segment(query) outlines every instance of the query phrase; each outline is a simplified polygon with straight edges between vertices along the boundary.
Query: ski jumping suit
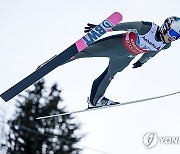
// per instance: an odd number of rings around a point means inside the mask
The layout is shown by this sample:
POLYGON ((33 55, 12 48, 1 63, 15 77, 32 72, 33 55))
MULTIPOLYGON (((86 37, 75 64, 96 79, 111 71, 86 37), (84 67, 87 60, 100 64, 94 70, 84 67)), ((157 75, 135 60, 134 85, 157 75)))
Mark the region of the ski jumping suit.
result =
POLYGON ((122 30, 127 31, 126 33, 110 36, 99 40, 85 49, 81 52, 75 55, 74 59, 69 60, 68 62, 78 58, 97 57, 109 57, 109 65, 105 70, 98 78, 94 80, 91 91, 90 101, 94 106, 98 99, 103 96, 110 82, 114 77, 117 72, 121 72, 124 68, 128 66, 131 61, 133 60, 136 55, 143 53, 142 57, 138 60, 143 64, 146 62, 152 57, 153 57, 161 50, 169 48, 171 44, 166 44, 161 41, 159 31, 158 32, 159 27, 155 24, 151 22, 146 22, 143 21, 139 22, 134 22, 120 23, 112 29, 114 31, 118 31, 122 30))

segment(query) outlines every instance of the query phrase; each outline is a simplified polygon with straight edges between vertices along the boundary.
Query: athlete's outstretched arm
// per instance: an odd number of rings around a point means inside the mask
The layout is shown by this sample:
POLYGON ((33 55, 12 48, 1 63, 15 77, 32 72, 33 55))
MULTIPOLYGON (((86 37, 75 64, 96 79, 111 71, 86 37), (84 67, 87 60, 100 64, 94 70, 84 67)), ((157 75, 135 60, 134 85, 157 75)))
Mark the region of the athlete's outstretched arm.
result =
POLYGON ((141 23, 143 22, 138 21, 136 22, 128 22, 120 23, 114 27, 113 28, 112 30, 115 31, 122 31, 120 30, 124 31, 122 30, 127 31, 129 29, 133 29, 140 30, 143 24, 141 23))
MULTIPOLYGON (((133 30, 133 29, 138 31, 138 32, 142 31, 142 27, 144 30, 144 22, 139 21, 135 22, 128 22, 120 23, 111 29, 114 31, 124 31, 133 30)), ((93 29, 93 28, 97 26, 98 25, 88 23, 86 27, 85 28, 84 32, 86 33, 93 29)), ((148 24, 148 30, 146 25, 146 27, 145 31, 148 31, 149 30, 149 26, 148 24)))
POLYGON ((120 23, 111 29, 114 31, 136 31, 141 35, 143 35, 147 33, 150 29, 152 25, 152 22, 137 21, 135 22, 128 22, 120 23))
POLYGON ((146 52, 148 53, 144 53, 140 59, 135 63, 133 64, 133 68, 136 68, 140 67, 150 59, 155 56, 158 52, 146 52))
POLYGON ((150 59, 155 56, 158 52, 146 52, 148 53, 144 53, 139 60, 141 62, 144 64, 145 63, 150 59))

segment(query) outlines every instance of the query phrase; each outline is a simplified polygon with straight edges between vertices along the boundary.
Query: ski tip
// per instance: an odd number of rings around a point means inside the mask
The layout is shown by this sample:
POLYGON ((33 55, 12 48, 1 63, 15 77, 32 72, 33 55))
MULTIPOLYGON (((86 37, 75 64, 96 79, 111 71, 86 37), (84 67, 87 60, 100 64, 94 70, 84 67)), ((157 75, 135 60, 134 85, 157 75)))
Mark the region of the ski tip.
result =
POLYGON ((1 97, 0 95, 0 100, 3 100, 4 101, 1 97))
POLYGON ((122 21, 123 17, 122 14, 118 12, 114 12, 113 15, 120 17, 122 21))
POLYGON ((118 12, 114 12, 111 16, 107 17, 109 18, 107 19, 111 21, 113 25, 117 25, 121 20, 122 22, 123 16, 118 12))
POLYGON ((2 93, 0 96, 0 98, 6 102, 7 102, 11 99, 6 98, 2 93))

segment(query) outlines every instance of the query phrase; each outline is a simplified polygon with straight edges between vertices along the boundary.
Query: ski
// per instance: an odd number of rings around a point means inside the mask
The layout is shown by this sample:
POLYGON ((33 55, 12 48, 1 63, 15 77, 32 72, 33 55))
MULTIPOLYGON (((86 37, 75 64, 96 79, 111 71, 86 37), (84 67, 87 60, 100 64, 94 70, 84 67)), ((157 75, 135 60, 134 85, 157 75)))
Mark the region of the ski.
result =
POLYGON ((107 32, 112 30, 112 28, 118 24, 122 19, 122 15, 118 12, 114 12, 113 14, 106 19, 101 23, 94 28, 84 36, 69 47, 65 50, 59 54, 53 57, 49 60, 38 67, 35 72, 34 72, 16 84, 12 87, 7 90, 0 95, 0 96, 3 100, 7 102, 8 101, 21 92, 37 81, 56 68, 64 63, 72 57, 79 52, 83 51, 84 49, 93 43, 99 38, 107 32))
POLYGON ((37 119, 43 119, 56 117, 61 116, 73 114, 85 112, 90 111, 102 109, 105 109, 114 107, 126 105, 131 104, 142 102, 148 101, 156 99, 159 99, 164 97, 168 97, 174 95, 176 95, 180 93, 180 91, 176 92, 164 95, 152 97, 150 98, 143 99, 132 101, 121 103, 113 105, 105 106, 96 107, 92 107, 80 110, 70 112, 62 113, 54 115, 45 116, 36 118, 37 119))

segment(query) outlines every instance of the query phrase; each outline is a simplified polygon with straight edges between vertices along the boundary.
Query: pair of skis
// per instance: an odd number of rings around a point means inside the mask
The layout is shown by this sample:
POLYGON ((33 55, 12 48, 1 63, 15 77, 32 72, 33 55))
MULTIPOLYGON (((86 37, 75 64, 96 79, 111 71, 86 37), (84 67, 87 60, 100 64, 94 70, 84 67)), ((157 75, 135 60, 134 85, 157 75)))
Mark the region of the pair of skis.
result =
POLYGON ((107 32, 112 30, 112 28, 118 24, 122 19, 122 15, 120 13, 116 12, 115 12, 101 23, 94 28, 84 36, 73 44, 68 48, 58 55, 55 56, 46 62, 39 66, 37 70, 28 76, 12 87, 7 90, 8 91, 3 92, 0 96, 3 100, 7 102, 8 101, 18 94, 37 81, 56 68, 64 63, 75 55, 79 52, 83 51, 85 48, 89 46, 93 43, 99 38, 107 32))
POLYGON ((63 113, 54 115, 45 116, 36 118, 37 119, 44 119, 56 117, 61 116, 68 115, 72 114, 85 112, 90 111, 102 109, 113 108, 111 107, 116 107, 124 105, 132 104, 141 102, 145 102, 148 101, 162 98, 167 97, 174 95, 180 94, 180 91, 172 93, 159 96, 157 96, 149 98, 142 99, 133 101, 126 102, 114 105, 104 106, 96 107, 92 107, 85 109, 75 111, 63 113))

